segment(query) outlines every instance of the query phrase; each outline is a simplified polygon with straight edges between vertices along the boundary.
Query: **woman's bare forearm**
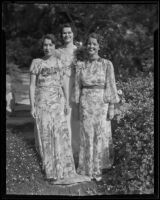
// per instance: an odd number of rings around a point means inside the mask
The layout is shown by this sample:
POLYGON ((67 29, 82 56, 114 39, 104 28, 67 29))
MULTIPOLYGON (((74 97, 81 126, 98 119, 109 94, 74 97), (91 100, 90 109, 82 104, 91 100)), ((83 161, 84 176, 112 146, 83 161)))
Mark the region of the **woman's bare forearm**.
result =
POLYGON ((30 96, 29 94, 30 98, 30 102, 31 108, 34 108, 35 98, 35 86, 31 85, 30 88, 29 92, 30 96))
POLYGON ((30 80, 30 86, 29 90, 30 102, 31 108, 34 108, 35 98, 35 90, 36 84, 35 86, 36 80, 36 76, 35 75, 31 75, 30 80))

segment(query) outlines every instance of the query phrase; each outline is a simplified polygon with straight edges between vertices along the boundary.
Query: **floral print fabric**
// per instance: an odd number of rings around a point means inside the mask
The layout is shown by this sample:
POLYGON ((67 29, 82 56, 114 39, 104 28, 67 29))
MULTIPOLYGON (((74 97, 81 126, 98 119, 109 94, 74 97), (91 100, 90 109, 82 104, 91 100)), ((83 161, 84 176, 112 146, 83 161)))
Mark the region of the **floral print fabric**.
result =
POLYGON ((107 121, 108 103, 118 103, 119 99, 117 92, 115 81, 113 65, 110 61, 105 59, 99 58, 98 60, 91 62, 88 61, 84 62, 78 62, 76 68, 75 91, 75 97, 73 98, 76 103, 80 103, 80 144, 79 165, 77 171, 78 173, 87 175, 93 177, 101 174, 102 169, 109 168, 112 164, 110 148, 112 145, 112 141, 111 124, 108 119, 107 121))
POLYGON ((67 88, 68 98, 69 105, 70 107, 70 112, 68 116, 67 114, 67 121, 69 130, 72 140, 72 146, 75 157, 78 155, 79 149, 79 140, 80 124, 79 120, 76 119, 76 106, 77 106, 71 99, 71 98, 74 93, 75 75, 75 71, 76 55, 77 47, 73 45, 73 49, 66 49, 62 47, 58 49, 57 48, 57 52, 58 56, 63 64, 64 68, 65 79, 65 83, 67 88))
POLYGON ((74 64, 76 61, 75 53, 76 51, 76 46, 73 51, 74 52, 70 51, 72 52, 68 52, 63 48, 61 48, 57 49, 57 54, 61 61, 64 67, 64 74, 66 75, 65 82, 66 80, 67 89, 69 100, 70 107, 72 103, 70 98, 73 91, 75 76, 75 69, 74 64))
POLYGON ((69 178, 69 180, 72 181, 70 178, 76 176, 75 167, 72 153, 71 142, 70 136, 68 131, 67 122, 64 113, 64 98, 62 89, 63 69, 61 63, 58 59, 53 59, 51 63, 41 59, 34 59, 31 65, 30 72, 31 74, 35 74, 37 78, 36 92, 35 97, 35 107, 36 117, 35 122, 37 131, 39 150, 40 151, 43 163, 43 167, 45 171, 47 178, 55 178, 58 180, 69 178))

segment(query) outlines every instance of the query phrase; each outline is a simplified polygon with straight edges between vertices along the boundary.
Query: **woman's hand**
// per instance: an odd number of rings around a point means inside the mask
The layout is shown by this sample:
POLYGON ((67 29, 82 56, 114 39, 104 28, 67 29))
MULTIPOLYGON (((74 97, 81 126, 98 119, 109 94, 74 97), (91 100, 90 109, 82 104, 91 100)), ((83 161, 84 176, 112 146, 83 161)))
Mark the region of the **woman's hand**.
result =
POLYGON ((31 114, 33 118, 36 118, 35 111, 35 107, 32 107, 31 110, 31 114))
POLYGON ((68 104, 65 104, 64 107, 64 111, 65 115, 68 115, 70 112, 70 108, 68 104))
POLYGON ((108 111, 107 116, 108 114, 107 118, 108 120, 112 120, 114 117, 114 105, 109 105, 108 111))

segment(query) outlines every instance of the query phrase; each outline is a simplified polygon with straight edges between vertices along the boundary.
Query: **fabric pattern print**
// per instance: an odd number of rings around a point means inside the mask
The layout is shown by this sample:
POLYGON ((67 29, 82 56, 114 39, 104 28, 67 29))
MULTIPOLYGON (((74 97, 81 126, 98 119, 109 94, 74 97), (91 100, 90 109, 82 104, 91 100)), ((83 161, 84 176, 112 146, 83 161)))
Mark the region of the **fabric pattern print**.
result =
POLYGON ((43 164, 43 168, 46 174, 46 178, 53 178, 57 179, 57 183, 65 182, 63 184, 72 183, 70 182, 80 181, 80 179, 75 179, 80 177, 76 173, 75 166, 73 158, 70 135, 68 130, 66 118, 64 114, 64 105, 65 101, 62 88, 63 76, 63 68, 60 60, 54 58, 51 63, 41 59, 34 59, 31 65, 30 69, 30 73, 37 76, 37 82, 35 94, 35 103, 36 117, 35 122, 36 128, 34 129, 38 132, 36 133, 38 140, 38 151, 40 152, 43 164))
POLYGON ((75 86, 74 87, 75 81, 75 71, 76 61, 77 63, 76 54, 77 48, 75 45, 73 49, 66 49, 62 47, 57 50, 57 53, 62 63, 64 70, 65 80, 65 84, 67 88, 68 100, 70 108, 70 112, 68 116, 67 117, 67 121, 70 135, 72 140, 71 139, 72 144, 73 152, 75 158, 76 166, 78 162, 79 144, 79 139, 80 123, 76 116, 77 114, 77 106, 75 102, 73 100, 74 96, 74 92, 75 86))
POLYGON ((88 61, 84 62, 77 62, 75 81, 75 102, 80 104, 80 142, 79 165, 77 171, 80 174, 87 175, 92 178, 98 175, 101 175, 102 169, 109 168, 111 167, 113 160, 111 157, 111 151, 112 143, 111 122, 107 118, 108 107, 109 103, 118 103, 119 99, 115 83, 114 71, 112 63, 108 60, 100 58, 98 60, 91 62, 88 61))
POLYGON ((71 106, 72 102, 71 99, 70 99, 74 90, 75 70, 76 56, 75 58, 76 50, 76 46, 75 48, 72 53, 72 50, 71 52, 67 52, 62 48, 57 49, 57 54, 61 61, 64 69, 64 72, 63 70, 65 77, 66 75, 66 81, 67 91, 69 99, 69 103, 71 107, 72 105, 71 106))

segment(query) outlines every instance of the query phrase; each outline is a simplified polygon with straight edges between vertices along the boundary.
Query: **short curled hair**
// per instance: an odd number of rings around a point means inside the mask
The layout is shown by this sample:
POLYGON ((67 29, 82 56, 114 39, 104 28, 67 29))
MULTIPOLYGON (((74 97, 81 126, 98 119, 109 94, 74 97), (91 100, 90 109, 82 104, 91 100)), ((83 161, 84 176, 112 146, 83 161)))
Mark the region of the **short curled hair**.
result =
POLYGON ((92 38, 96 39, 99 45, 101 46, 101 44, 102 38, 100 34, 96 33, 92 32, 94 33, 89 34, 88 38, 87 36, 86 45, 87 45, 89 39, 92 38))
POLYGON ((54 35, 52 34, 47 34, 43 36, 41 40, 41 46, 43 46, 44 40, 47 39, 51 40, 52 43, 56 45, 56 39, 54 35))

